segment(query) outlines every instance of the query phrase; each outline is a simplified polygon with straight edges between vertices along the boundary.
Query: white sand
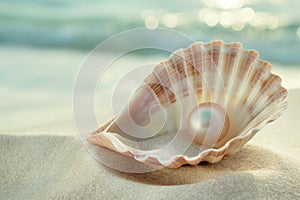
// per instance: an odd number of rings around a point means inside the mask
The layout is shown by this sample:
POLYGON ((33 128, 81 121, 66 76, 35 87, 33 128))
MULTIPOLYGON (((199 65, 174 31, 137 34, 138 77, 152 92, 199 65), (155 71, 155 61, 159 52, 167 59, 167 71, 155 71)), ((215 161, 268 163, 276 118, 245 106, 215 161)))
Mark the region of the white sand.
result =
POLYGON ((67 125, 59 124, 52 124, 2 133, 0 135, 0 199, 140 199, 210 199, 214 198, 225 199, 300 199, 300 134, 299 130, 300 124, 300 89, 289 91, 289 107, 283 116, 259 132, 252 141, 245 146, 238 154, 224 159, 220 162, 215 164, 202 164, 198 166, 186 166, 179 169, 166 169, 144 174, 130 174, 118 172, 105 167, 95 160, 85 149, 79 140, 72 124, 67 125))

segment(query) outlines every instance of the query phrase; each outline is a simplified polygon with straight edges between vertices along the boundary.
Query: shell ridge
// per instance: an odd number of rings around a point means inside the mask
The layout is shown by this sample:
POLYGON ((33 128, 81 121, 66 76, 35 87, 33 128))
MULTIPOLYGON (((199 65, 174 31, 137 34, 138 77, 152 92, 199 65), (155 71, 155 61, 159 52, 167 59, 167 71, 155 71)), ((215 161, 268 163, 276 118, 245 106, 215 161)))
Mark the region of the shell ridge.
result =
MULTIPOLYGON (((248 90, 248 86, 249 74, 251 74, 251 70, 253 69, 253 64, 257 58, 258 54, 254 51, 250 50, 240 50, 235 63, 235 69, 236 69, 233 75, 234 80, 232 81, 233 87, 230 91, 234 91, 230 94, 229 95, 229 99, 233 99, 234 103, 231 103, 230 111, 230 115, 238 118, 241 116, 243 116, 241 110, 243 110, 243 103, 241 103, 244 97, 248 96, 249 95, 245 92, 248 90)), ((232 127, 237 127, 235 131, 239 130, 241 126, 236 120, 234 120, 230 123, 232 123, 232 127)), ((247 121, 248 119, 244 120, 247 121)))
POLYGON ((234 97, 236 92, 235 87, 236 78, 238 69, 238 64, 240 57, 241 51, 242 53, 241 49, 238 49, 236 54, 234 58, 231 62, 233 62, 232 67, 231 73, 229 77, 229 82, 228 87, 227 89, 228 93, 227 97, 225 101, 225 108, 228 109, 229 113, 231 113, 232 106, 231 108, 230 104, 230 100, 236 100, 231 97, 234 97))
POLYGON ((217 81, 215 83, 215 90, 214 95, 213 102, 220 104, 223 108, 223 102, 222 102, 225 90, 224 85, 223 78, 221 73, 222 61, 223 56, 222 56, 221 52, 224 44, 223 41, 221 41, 219 49, 218 58, 218 64, 216 66, 216 77, 217 81))
POLYGON ((205 43, 202 47, 201 45, 202 51, 202 63, 201 68, 202 66, 202 72, 201 76, 202 80, 202 101, 206 102, 207 101, 208 101, 207 93, 208 89, 207 87, 208 83, 207 76, 206 64, 207 60, 206 62, 208 52, 207 51, 205 47, 205 43))
MULTIPOLYGON (((250 67, 248 63, 249 63, 250 55, 251 51, 240 51, 240 52, 236 65, 236 72, 235 76, 234 85, 233 91, 236 91, 234 96, 236 97, 236 101, 239 101, 241 97, 241 93, 243 92, 243 89, 240 88, 244 88, 244 82, 246 81, 243 75, 243 74, 248 73, 248 70, 250 67)), ((251 60, 251 65, 253 62, 253 60, 251 60)))
MULTIPOLYGON (((281 87, 281 80, 278 80, 276 76, 272 74, 262 81, 263 84, 259 84, 257 88, 258 89, 255 95, 248 108, 248 112, 253 113, 257 112, 258 109, 266 107, 269 105, 267 101, 268 101, 268 97, 272 95, 278 91, 281 87), (271 83, 273 87, 271 87, 270 89, 271 83)), ((256 115, 254 113, 252 117, 256 115)))
MULTIPOLYGON (((251 129, 254 127, 261 129, 268 123, 268 119, 264 119, 266 115, 272 114, 273 111, 275 107, 279 107, 278 112, 281 113, 287 108, 281 105, 282 104, 277 105, 278 104, 272 104, 268 109, 266 108, 261 112, 254 118, 246 124, 244 130, 251 129), (257 118, 256 119, 256 120, 253 119, 257 118), (263 119, 265 120, 262 120, 263 119)), ((283 97, 284 99, 282 103, 283 104, 286 104, 286 97, 283 97)), ((276 116, 279 114, 274 113, 274 116, 276 116)), ((274 118, 276 117, 270 116, 270 118, 274 118)), ((241 135, 243 135, 243 132, 246 132, 244 131, 242 131, 241 135)))
POLYGON ((264 113, 264 111, 268 109, 269 111, 269 113, 264 115, 267 115, 271 113, 276 109, 273 108, 278 106, 277 101, 281 101, 279 100, 284 99, 283 102, 285 101, 286 95, 287 94, 285 89, 280 88, 280 89, 272 94, 271 98, 269 98, 264 102, 264 106, 261 106, 261 112, 257 111, 258 109, 258 107, 255 111, 253 115, 253 118, 256 118, 260 113, 264 113), (273 106, 275 107, 272 107, 273 106))
MULTIPOLYGON (((239 113, 238 117, 245 116, 247 116, 249 106, 251 106, 256 96, 259 96, 259 91, 260 83, 264 80, 268 78, 270 74, 270 68, 266 67, 265 62, 260 60, 261 59, 256 59, 253 64, 253 66, 252 70, 250 74, 251 74, 249 78, 250 82, 248 84, 250 87, 250 92, 242 102, 243 102, 243 106, 239 113), (251 85, 254 83, 258 84, 254 86, 251 85)), ((249 116, 243 121, 248 121, 249 116)), ((243 123, 242 123, 238 126, 242 126, 245 124, 243 123)))
POLYGON ((235 61, 238 54, 241 48, 241 46, 238 46, 238 43, 230 43, 230 45, 228 46, 230 50, 229 51, 228 57, 225 64, 225 75, 226 73, 225 80, 225 85, 226 95, 224 104, 224 108, 227 109, 228 109, 228 105, 230 100, 231 95, 231 91, 230 90, 232 87, 233 79, 232 81, 232 76, 234 73, 234 71, 233 66, 235 65, 235 61))
MULTIPOLYGON (((237 102, 241 102, 245 99, 243 99, 244 96, 248 96, 247 93, 247 92, 249 89, 249 82, 250 78, 249 78, 252 72, 254 66, 254 62, 257 60, 259 55, 258 52, 257 52, 253 50, 246 51, 248 52, 247 59, 248 61, 250 54, 254 54, 254 58, 251 63, 247 68, 247 70, 242 79, 240 80, 242 81, 239 88, 240 88, 240 90, 239 94, 237 98, 237 102)), ((243 102, 241 105, 240 103, 241 108, 237 108, 235 112, 233 112, 232 116, 239 116, 241 112, 239 111, 241 111, 244 104, 243 102)), ((245 66, 247 63, 246 61, 245 66)))

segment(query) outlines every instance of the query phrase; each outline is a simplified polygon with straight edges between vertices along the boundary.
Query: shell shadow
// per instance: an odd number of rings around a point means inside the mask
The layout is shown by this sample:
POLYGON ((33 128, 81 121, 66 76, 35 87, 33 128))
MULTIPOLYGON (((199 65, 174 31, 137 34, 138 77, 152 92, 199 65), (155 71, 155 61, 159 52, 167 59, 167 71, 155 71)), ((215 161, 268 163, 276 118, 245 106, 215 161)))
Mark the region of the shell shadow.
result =
POLYGON ((202 162, 198 165, 194 166, 185 165, 180 168, 176 169, 171 169, 165 168, 155 171, 139 174, 121 172, 107 168, 107 170, 122 178, 142 183, 154 185, 178 185, 191 184, 218 178, 229 174, 242 172, 253 171, 263 169, 267 169, 274 170, 282 168, 283 163, 285 163, 285 159, 272 151, 261 146, 255 145, 246 145, 243 149, 233 156, 225 157, 220 162, 212 164, 210 163, 202 162))

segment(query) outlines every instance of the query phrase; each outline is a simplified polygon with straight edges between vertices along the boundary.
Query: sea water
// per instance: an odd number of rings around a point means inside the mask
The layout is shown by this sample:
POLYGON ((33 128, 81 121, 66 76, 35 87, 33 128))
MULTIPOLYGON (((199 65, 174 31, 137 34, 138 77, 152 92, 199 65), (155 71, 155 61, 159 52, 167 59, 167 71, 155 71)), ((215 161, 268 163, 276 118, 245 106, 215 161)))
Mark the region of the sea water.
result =
MULTIPOLYGON (((89 1, 77 0, 73 1, 45 0, 14 1, 2 0, 0 6, 0 96, 1 100, 0 109, 0 129, 12 129, 32 126, 38 124, 72 119, 72 97, 75 79, 82 64, 89 53, 95 46, 114 35, 127 30, 146 27, 150 30, 161 28, 166 28, 180 32, 196 40, 205 42, 215 39, 221 39, 227 42, 236 41, 243 42, 245 49, 255 49, 259 51, 262 58, 277 64, 275 70, 288 77, 286 82, 291 89, 299 86, 300 47, 300 14, 298 10, 300 2, 296 0, 268 0, 264 1, 252 0, 209 0, 196 1, 192 0, 180 1, 119 1, 97 0, 89 1)), ((153 51, 153 53, 137 52, 124 56, 113 63, 114 69, 104 77, 104 83, 97 88, 101 92, 96 92, 95 108, 101 122, 112 112, 110 109, 111 93, 119 78, 130 69, 145 63, 154 63, 167 57, 169 53, 153 51)), ((137 41, 125 41, 113 44, 102 51, 102 56, 113 55, 120 45, 125 46, 137 41)), ((158 35, 152 39, 166 45, 176 42, 171 40, 161 40, 161 36, 158 35)), ((138 39, 148 39, 142 36, 138 39)))

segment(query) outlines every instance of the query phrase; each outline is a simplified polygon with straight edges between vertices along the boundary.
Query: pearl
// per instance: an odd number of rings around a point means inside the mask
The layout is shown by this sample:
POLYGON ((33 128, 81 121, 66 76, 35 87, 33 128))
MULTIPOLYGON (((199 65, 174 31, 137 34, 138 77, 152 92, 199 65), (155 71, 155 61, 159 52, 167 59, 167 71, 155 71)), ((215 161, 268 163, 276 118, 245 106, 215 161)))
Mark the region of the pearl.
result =
POLYGON ((208 102, 197 105, 191 112, 188 117, 188 121, 187 125, 188 131, 193 138, 194 136, 194 141, 204 146, 208 147, 212 147, 216 145, 218 141, 222 140, 227 133, 230 127, 229 120, 228 116, 225 110, 219 105, 215 103, 208 102))

